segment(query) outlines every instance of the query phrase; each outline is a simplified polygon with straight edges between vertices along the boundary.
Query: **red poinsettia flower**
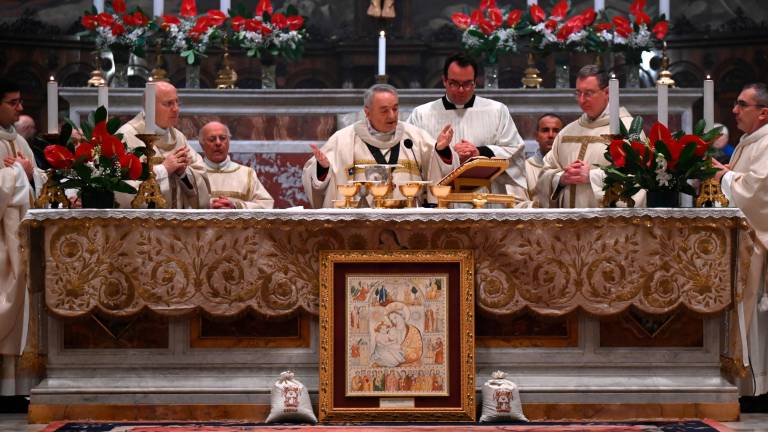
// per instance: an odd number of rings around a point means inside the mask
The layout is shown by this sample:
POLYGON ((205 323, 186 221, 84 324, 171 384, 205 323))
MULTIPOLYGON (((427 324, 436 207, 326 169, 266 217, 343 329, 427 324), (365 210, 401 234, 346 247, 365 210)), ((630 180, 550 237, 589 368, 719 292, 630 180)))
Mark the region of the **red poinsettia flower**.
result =
POLYGON ((632 141, 630 145, 632 149, 638 156, 641 162, 647 164, 645 165, 650 165, 651 161, 649 157, 650 155, 649 149, 642 142, 636 141, 632 141))
POLYGON ((596 14, 595 10, 591 7, 589 7, 581 14, 583 26, 588 26, 592 25, 596 18, 596 14))
POLYGON ((193 17, 197 16, 197 11, 196 4, 195 0, 182 0, 180 11, 180 16, 185 17, 193 17))
POLYGON ((253 32, 259 32, 261 31, 263 26, 261 21, 257 19, 249 19, 244 22, 244 26, 246 31, 253 32))
POLYGON ((553 20, 554 19, 550 19, 546 21, 545 26, 547 29, 551 31, 555 31, 557 28, 557 21, 553 20))
POLYGON ((116 136, 112 135, 107 135, 102 139, 101 146, 101 153, 103 156, 111 158, 116 156, 120 156, 125 154, 125 149, 123 143, 116 136))
POLYGON ((488 17, 490 21, 493 25, 494 29, 496 29, 500 27, 503 21, 503 15, 500 9, 494 7, 489 9, 488 10, 488 17))
POLYGON ((271 19, 271 23, 275 25, 278 29, 283 29, 287 27, 287 19, 285 15, 279 12, 272 15, 271 19))
POLYGON ((81 20, 82 25, 87 29, 90 30, 94 30, 98 26, 99 22, 96 15, 84 15, 81 20))
POLYGON ((633 31, 631 24, 627 18, 620 16, 615 16, 612 21, 616 31, 616 33, 625 38, 629 36, 633 31))
POLYGON ((114 19, 113 15, 106 13, 102 12, 96 16, 99 26, 106 27, 110 27, 114 23, 114 19))
POLYGON ((75 152, 75 158, 82 158, 87 161, 91 161, 93 159, 94 145, 84 142, 78 145, 75 152))
POLYGON ((597 32, 608 31, 612 29, 613 27, 611 23, 599 23, 594 26, 595 31, 597 32))
POLYGON ((660 21, 653 27, 652 32, 658 40, 663 40, 666 36, 669 30, 669 26, 668 21, 660 21))
POLYGON ((203 15, 198 18, 195 24, 191 30, 190 28, 189 34, 192 38, 196 40, 200 38, 211 26, 211 19, 207 15, 203 15))
POLYGON ((126 170, 128 177, 132 180, 137 180, 141 176, 142 172, 142 168, 140 159, 136 155, 132 154, 122 154, 119 158, 119 163, 122 169, 126 170))
POLYGON ((163 15, 161 18, 163 22, 162 21, 161 26, 164 30, 168 30, 168 28, 172 25, 180 25, 180 19, 175 16, 169 15, 163 15))
POLYGON ((679 139, 680 145, 683 149, 690 144, 694 144, 695 146, 694 154, 699 157, 703 157, 709 147, 708 143, 707 143, 698 136, 689 134, 683 136, 679 139))
POLYGON ((230 25, 233 31, 237 32, 241 31, 244 26, 245 26, 246 20, 246 19, 240 16, 236 16, 231 19, 230 25))
POLYGON ((542 8, 536 4, 532 5, 531 6, 530 11, 531 19, 533 20, 534 24, 538 24, 546 19, 546 14, 542 8))
POLYGON ((624 141, 619 139, 614 139, 616 140, 612 140, 609 146, 609 150, 611 157, 613 161, 613 165, 619 168, 624 167, 625 163, 626 153, 623 147, 624 141))
POLYGON ((209 19, 209 23, 213 26, 221 26, 226 21, 227 17, 225 13, 220 10, 214 10, 216 9, 207 11, 207 15, 209 19))
POLYGON ((644 12, 640 12, 636 14, 634 14, 635 18, 635 24, 640 25, 644 25, 642 24, 649 25, 650 23, 650 17, 646 14, 644 12))
POLYGON ((273 8, 270 0, 259 0, 259 2, 256 7, 255 12, 255 16, 260 17, 262 17, 264 12, 271 14, 273 13, 273 8))
POLYGON ((478 25, 481 31, 487 35, 490 35, 494 30, 495 29, 492 23, 484 18, 483 18, 479 21, 478 25))
POLYGON ((492 9, 496 9, 497 8, 496 1, 494 0, 481 0, 480 6, 480 10, 492 9))
POLYGON ((671 170, 675 168, 684 147, 680 141, 672 139, 669 143, 666 143, 669 150, 670 156, 670 160, 667 161, 668 168, 671 170))
POLYGON ((649 136, 649 145, 651 149, 655 149, 656 143, 661 140, 667 147, 674 140, 668 128, 664 125, 658 122, 656 122, 652 127, 649 136))
POLYGON ((304 19, 302 16, 296 15, 295 16, 291 16, 287 18, 288 28, 292 31, 296 31, 302 28, 304 24, 304 19))
POLYGON ((149 18, 145 15, 139 11, 137 11, 132 14, 123 16, 123 22, 127 25, 135 27, 141 27, 147 25, 149 22, 149 18))
POLYGON ((629 9, 629 13, 633 15, 637 15, 638 13, 642 13, 645 7, 646 1, 647 0, 634 0, 629 9))
POLYGON ((483 12, 481 10, 477 9, 478 10, 473 11, 470 18, 470 23, 473 25, 479 25, 480 21, 485 19, 483 12))
POLYGON ((92 136, 93 140, 97 142, 102 142, 106 136, 110 135, 107 129, 105 119, 95 125, 93 129, 92 136))
POLYGON ((112 7, 115 13, 120 14, 122 14, 126 12, 126 5, 125 0, 113 0, 112 3, 112 7))
POLYGON ((455 13, 451 15, 451 19, 456 26, 458 28, 463 31, 467 29, 470 25, 470 17, 463 13, 455 13))
POLYGON ((517 25, 520 21, 523 14, 523 10, 513 10, 511 11, 510 11, 507 17, 507 25, 510 27, 517 25))
POLYGON ((552 18, 558 21, 564 19, 567 13, 568 9, 568 4, 567 0, 562 0, 554 6, 552 10, 551 17, 552 18))
POLYGON ((49 164, 56 169, 65 169, 71 167, 74 160, 74 156, 69 149, 60 145, 50 145, 44 148, 44 155, 49 164))
POLYGON ((114 36, 118 36, 124 33, 125 33, 125 29, 123 25, 117 22, 112 26, 111 31, 114 36))

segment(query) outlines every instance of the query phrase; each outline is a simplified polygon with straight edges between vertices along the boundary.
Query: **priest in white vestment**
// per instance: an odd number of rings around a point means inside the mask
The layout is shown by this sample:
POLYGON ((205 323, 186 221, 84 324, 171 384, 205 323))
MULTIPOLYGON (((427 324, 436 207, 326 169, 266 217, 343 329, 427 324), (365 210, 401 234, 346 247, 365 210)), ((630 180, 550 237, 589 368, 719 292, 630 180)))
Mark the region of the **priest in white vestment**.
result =
POLYGON ((274 200, 261 183, 252 168, 231 161, 229 153, 231 134, 227 126, 219 122, 214 121, 206 124, 200 129, 199 141, 204 152, 204 161, 211 190, 211 197, 210 208, 217 209, 270 209, 274 207, 274 200))
MULTIPOLYGON (((155 157, 158 162, 153 169, 168 208, 190 209, 201 208, 208 208, 210 196, 205 166, 202 157, 188 145, 186 137, 175 127, 178 123, 180 107, 176 89, 172 84, 158 80, 156 84, 156 122, 161 139, 155 142, 155 157)), ((136 135, 146 133, 145 114, 141 112, 117 131, 125 136, 129 149, 146 146, 136 135)), ((116 198, 121 207, 129 207, 134 195, 118 193, 116 198)), ((130 183, 138 188, 138 182, 130 183)))
POLYGON ((437 136, 446 125, 451 125, 454 131, 451 146, 458 155, 462 163, 472 157, 481 156, 505 158, 509 161, 509 168, 492 182, 490 193, 513 195, 521 207, 531 203, 527 191, 528 187, 525 175, 525 144, 516 127, 507 107, 502 103, 475 95, 475 83, 478 67, 474 59, 463 54, 457 54, 447 58, 443 70, 443 82, 446 92, 441 99, 416 107, 411 114, 407 122, 425 130, 433 136, 437 136))
POLYGON ((768 238, 768 90, 764 83, 745 85, 734 104, 733 113, 736 119, 737 127, 744 133, 735 149, 728 165, 723 165, 713 159, 713 166, 721 168, 716 177, 721 179, 721 189, 731 205, 741 209, 755 235, 755 240, 753 244, 742 246, 751 248, 750 272, 747 281, 745 291, 741 297, 747 341, 749 366, 747 377, 739 383, 743 395, 757 395, 768 393, 768 294, 766 294, 766 281, 768 238))
POLYGON ((536 140, 538 144, 538 148, 535 154, 528 158, 525 163, 525 169, 529 195, 534 202, 534 206, 540 206, 535 199, 536 195, 535 188, 541 173, 544 164, 543 160, 545 155, 551 150, 554 140, 563 127, 563 121, 557 114, 551 113, 545 113, 539 117, 537 121, 536 140))
POLYGON ((45 179, 36 168, 34 156, 24 137, 18 134, 13 125, 18 119, 23 107, 19 85, 0 77, 0 157, 3 161, 0 165, 0 354, 2 358, 2 369, 0 369, 0 395, 18 395, 15 368, 16 358, 21 355, 24 347, 28 321, 27 274, 22 256, 22 252, 18 230, 20 223, 26 212, 33 204, 34 188, 41 189, 45 179))
MULTIPOLYGON (((609 164, 604 155, 610 140, 603 135, 609 135, 608 90, 608 78, 606 73, 594 65, 587 65, 579 71, 576 84, 576 97, 583 113, 580 118, 564 127, 555 139, 551 151, 543 158, 544 164, 536 188, 537 200, 542 207, 565 208, 593 208, 602 206, 604 173, 600 166, 609 164)), ((628 129, 632 121, 631 115, 622 107, 620 111, 620 119, 628 129)), ((645 192, 641 191, 634 195, 635 207, 642 207, 645 203, 645 192)))
MULTIPOLYGON (((305 191, 313 208, 334 207, 334 200, 343 199, 335 186, 355 180, 365 180, 365 171, 354 166, 363 164, 400 164, 392 173, 392 180, 394 184, 417 180, 427 180, 436 182, 459 166, 458 155, 450 149, 449 144, 454 132, 449 124, 438 134, 436 141, 424 130, 398 120, 399 104, 397 90, 388 84, 377 84, 367 90, 364 97, 364 110, 366 118, 334 133, 321 149, 311 144, 314 155, 304 166, 302 178, 305 191)), ((396 187, 392 192, 393 199, 402 199, 400 192, 396 187)))

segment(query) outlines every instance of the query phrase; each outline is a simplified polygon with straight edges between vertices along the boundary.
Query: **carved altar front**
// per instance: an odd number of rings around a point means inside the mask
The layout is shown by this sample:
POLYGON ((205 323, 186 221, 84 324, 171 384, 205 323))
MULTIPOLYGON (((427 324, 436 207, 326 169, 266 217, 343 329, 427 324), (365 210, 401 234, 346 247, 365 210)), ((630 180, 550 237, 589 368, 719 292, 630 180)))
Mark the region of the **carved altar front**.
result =
MULTIPOLYGON (((523 401, 535 418, 553 418, 549 407, 573 407, 583 405, 585 391, 593 404, 622 404, 634 417, 703 416, 729 419, 738 414, 737 389, 721 375, 719 353, 726 333, 721 327, 724 314, 740 290, 739 265, 736 252, 742 227, 741 213, 734 209, 705 209, 451 210, 417 209, 409 210, 264 210, 242 211, 127 210, 31 210, 24 223, 30 230, 31 262, 44 262, 44 271, 33 289, 43 293, 48 313, 48 376, 32 393, 31 416, 49 421, 74 406, 90 414, 106 409, 101 405, 131 404, 142 394, 158 406, 213 404, 236 407, 221 416, 255 418, 268 402, 269 387, 282 368, 293 368, 313 392, 317 390, 318 255, 321 250, 416 250, 471 249, 475 254, 476 304, 481 320, 506 324, 542 319, 562 320, 568 334, 564 344, 485 343, 478 339, 476 381, 480 386, 494 370, 505 369, 521 387, 523 401), (192 342, 200 315, 216 321, 252 315, 271 320, 305 316, 312 326, 308 343, 291 346, 268 344, 237 344, 232 348, 192 342), (156 319, 167 336, 147 345, 105 348, 65 344, 72 320, 88 318, 148 323, 156 319), (617 321, 647 329, 650 338, 624 337, 617 321), (652 340, 663 330, 672 339, 652 340), (675 339, 675 332, 694 336, 675 339)), ((500 333, 487 335, 501 341, 500 333)))

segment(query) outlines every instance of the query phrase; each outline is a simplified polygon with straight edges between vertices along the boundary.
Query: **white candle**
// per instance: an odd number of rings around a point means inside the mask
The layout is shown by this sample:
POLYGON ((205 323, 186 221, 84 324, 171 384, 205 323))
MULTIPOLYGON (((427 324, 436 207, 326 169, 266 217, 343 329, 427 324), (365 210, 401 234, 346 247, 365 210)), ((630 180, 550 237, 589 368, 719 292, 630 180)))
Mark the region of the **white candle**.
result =
POLYGON ((659 11, 660 15, 664 15, 664 16, 666 20, 670 20, 670 1, 668 0, 660 0, 659 3, 659 11))
POLYGON ((619 82, 613 73, 609 83, 609 130, 611 135, 618 135, 620 131, 619 123, 620 119, 619 108, 620 101, 619 100, 619 82))
POLYGON ((706 123, 706 130, 712 129, 714 126, 714 82, 708 74, 706 78, 703 85, 704 96, 703 111, 704 119, 706 123))
POLYGON ((150 134, 154 134, 156 130, 155 106, 156 102, 156 83, 152 82, 151 79, 146 83, 145 92, 145 129, 145 133, 150 134))
POLYGON ((224 12, 224 13, 228 15, 228 11, 231 7, 231 0, 220 0, 220 10, 224 12))
POLYGON ((386 65, 386 41, 385 32, 381 30, 380 35, 378 42, 378 75, 386 75, 385 63, 386 65))
POLYGON ((104 12, 104 0, 94 0, 93 2, 93 6, 94 6, 98 13, 100 13, 104 12))
POLYGON ((98 98, 97 107, 104 106, 108 111, 108 87, 105 85, 102 85, 98 86, 98 98))
POLYGON ((157 17, 163 15, 164 9, 164 0, 153 0, 153 15, 157 17))
POLYGON ((668 127, 668 86, 665 84, 657 84, 657 104, 658 108, 657 112, 658 122, 668 127))
POLYGON ((594 8, 596 12, 598 12, 604 9, 605 9, 605 0, 595 0, 594 3, 594 8))
POLYGON ((47 84, 47 117, 48 133, 54 134, 58 132, 58 86, 53 76, 51 76, 49 81, 47 84))

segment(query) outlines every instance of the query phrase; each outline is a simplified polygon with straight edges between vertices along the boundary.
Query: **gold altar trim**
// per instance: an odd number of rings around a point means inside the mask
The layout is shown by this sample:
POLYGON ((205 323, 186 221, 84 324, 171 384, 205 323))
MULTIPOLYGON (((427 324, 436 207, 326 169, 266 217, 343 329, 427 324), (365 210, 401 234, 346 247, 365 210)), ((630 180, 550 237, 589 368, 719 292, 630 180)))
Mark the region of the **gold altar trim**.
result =
POLYGON ((627 217, 622 216, 578 219, 474 220, 284 220, 277 218, 174 219, 158 217, 114 218, 104 217, 25 220, 25 226, 41 231, 46 306, 54 314, 67 317, 84 316, 95 309, 109 316, 133 316, 146 308, 163 315, 186 315, 200 309, 213 316, 231 316, 250 309, 266 317, 284 316, 301 310, 318 314, 318 262, 320 250, 469 249, 475 253, 476 303, 486 313, 505 316, 527 308, 540 315, 560 316, 579 309, 598 316, 616 315, 633 306, 644 313, 667 313, 680 307, 705 315, 727 309, 744 273, 736 273, 735 233, 744 229, 740 217, 701 218, 627 217))

